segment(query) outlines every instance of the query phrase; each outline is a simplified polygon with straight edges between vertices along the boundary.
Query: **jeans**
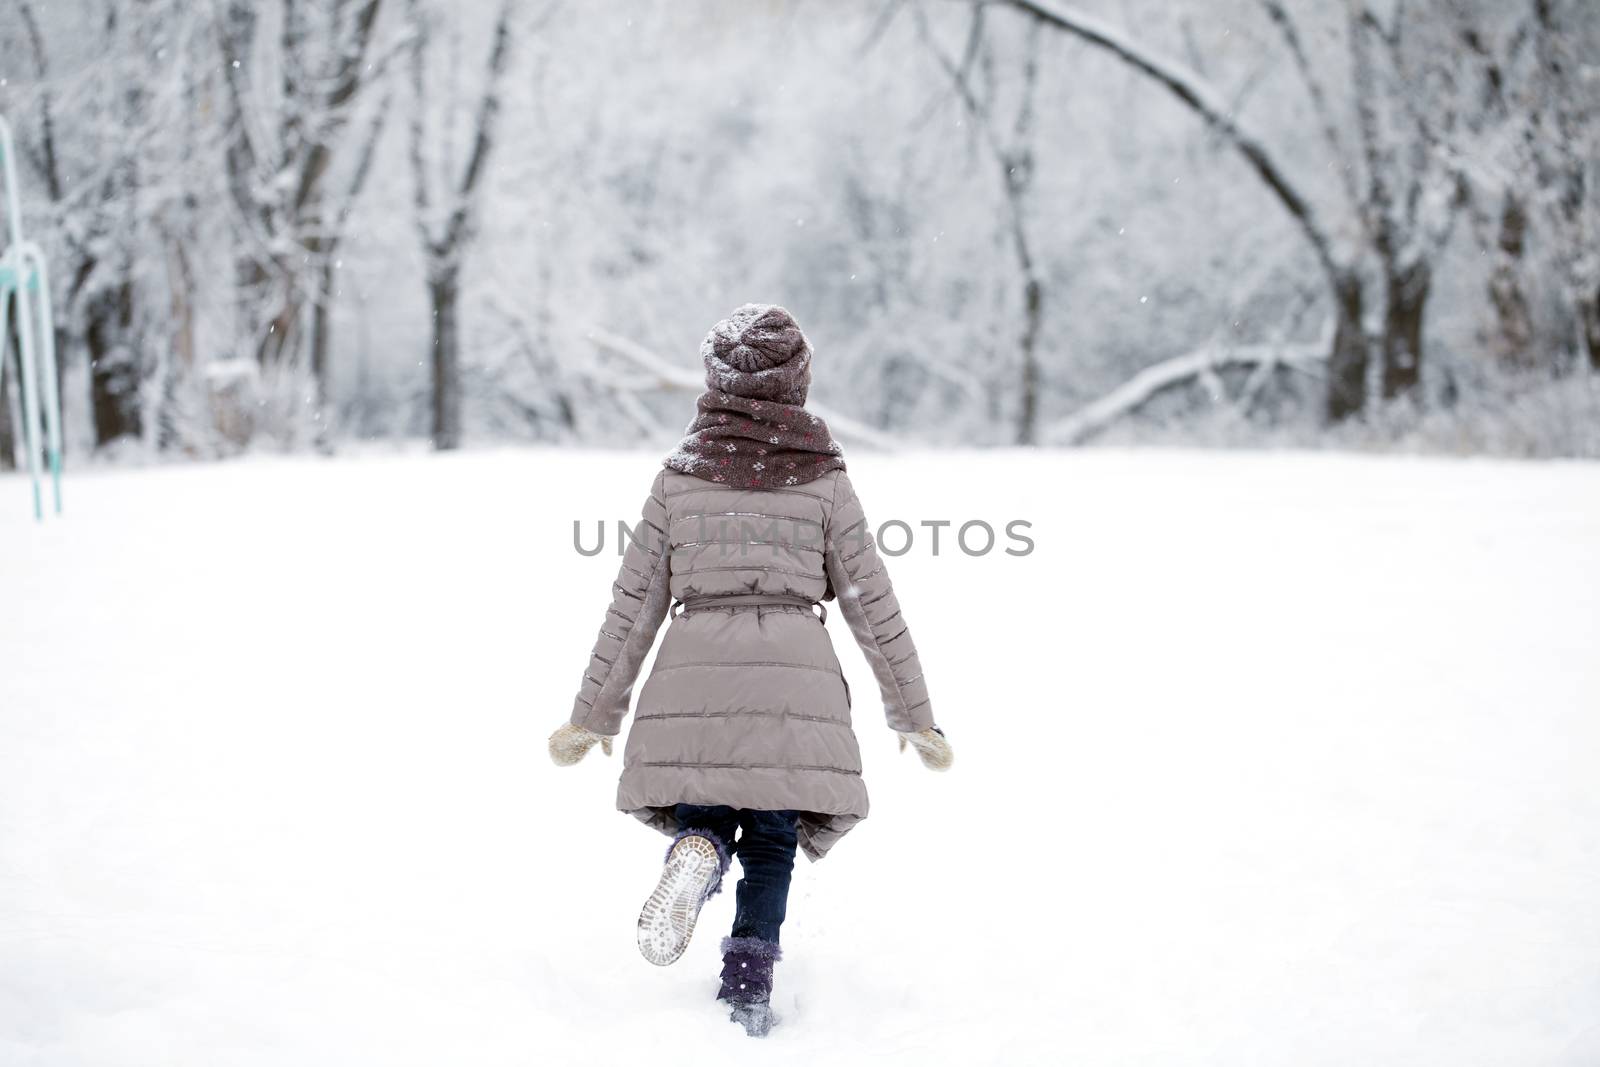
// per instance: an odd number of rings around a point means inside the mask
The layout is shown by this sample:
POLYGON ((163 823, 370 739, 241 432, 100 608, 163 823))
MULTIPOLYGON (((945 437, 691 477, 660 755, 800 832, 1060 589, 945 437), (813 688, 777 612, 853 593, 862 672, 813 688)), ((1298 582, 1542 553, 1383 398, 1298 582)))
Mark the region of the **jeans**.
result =
POLYGON ((679 803, 674 812, 680 829, 704 830, 715 838, 739 861, 743 873, 736 887, 736 908, 732 937, 755 937, 774 944, 779 943, 779 930, 784 919, 797 843, 796 825, 798 813, 791 810, 776 811, 737 809, 726 806, 705 806, 679 803), (735 830, 741 831, 736 843, 735 830))

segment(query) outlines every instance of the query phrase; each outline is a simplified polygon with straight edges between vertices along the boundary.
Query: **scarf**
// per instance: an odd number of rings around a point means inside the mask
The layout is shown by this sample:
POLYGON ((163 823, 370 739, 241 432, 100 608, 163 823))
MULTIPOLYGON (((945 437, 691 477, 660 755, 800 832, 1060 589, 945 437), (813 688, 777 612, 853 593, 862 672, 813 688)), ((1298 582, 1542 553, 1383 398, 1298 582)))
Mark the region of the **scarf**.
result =
POLYGON ((710 389, 697 400, 697 414, 677 448, 663 461, 666 467, 713 482, 741 488, 770 489, 808 483, 830 471, 846 467, 839 448, 822 419, 799 405, 752 399, 710 389))

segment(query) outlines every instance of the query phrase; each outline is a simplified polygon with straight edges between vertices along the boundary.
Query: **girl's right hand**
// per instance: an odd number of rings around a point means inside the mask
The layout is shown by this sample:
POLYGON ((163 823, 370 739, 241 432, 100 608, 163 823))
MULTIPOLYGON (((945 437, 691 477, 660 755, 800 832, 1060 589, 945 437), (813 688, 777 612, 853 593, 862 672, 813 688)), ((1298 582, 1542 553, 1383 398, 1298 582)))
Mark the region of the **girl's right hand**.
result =
POLYGON ((557 766, 571 766, 582 760, 595 743, 599 742, 605 755, 610 756, 613 750, 612 737, 602 735, 571 723, 565 723, 551 734, 548 740, 550 757, 557 766))

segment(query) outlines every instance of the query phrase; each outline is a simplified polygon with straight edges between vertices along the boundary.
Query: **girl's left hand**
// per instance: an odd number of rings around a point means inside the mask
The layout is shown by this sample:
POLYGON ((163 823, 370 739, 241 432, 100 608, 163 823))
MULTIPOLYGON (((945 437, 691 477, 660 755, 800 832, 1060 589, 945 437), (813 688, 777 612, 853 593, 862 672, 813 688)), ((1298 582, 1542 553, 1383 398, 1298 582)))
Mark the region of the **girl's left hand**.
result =
POLYGON ((948 770, 953 762, 953 749, 941 730, 936 726, 917 732, 899 732, 899 749, 903 752, 908 744, 915 749, 923 764, 931 770, 948 770))

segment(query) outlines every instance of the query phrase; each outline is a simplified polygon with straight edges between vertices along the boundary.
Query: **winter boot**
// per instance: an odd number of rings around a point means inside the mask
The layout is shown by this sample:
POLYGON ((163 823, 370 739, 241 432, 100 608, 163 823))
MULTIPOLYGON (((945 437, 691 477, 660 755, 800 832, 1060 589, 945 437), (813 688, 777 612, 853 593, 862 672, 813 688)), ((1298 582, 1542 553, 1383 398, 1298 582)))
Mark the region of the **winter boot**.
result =
POLYGON ((727 937, 722 942, 724 964, 718 998, 731 1007, 730 1020, 741 1024, 750 1037, 765 1037, 778 1020, 770 1005, 774 963, 781 958, 781 950, 777 944, 753 937, 727 937))
POLYGON ((643 907, 638 922, 637 940, 642 955, 653 964, 664 966, 675 962, 687 948, 702 904, 720 888, 722 875, 728 867, 727 853, 721 843, 705 831, 687 830, 678 834, 668 851, 660 880, 643 907))

